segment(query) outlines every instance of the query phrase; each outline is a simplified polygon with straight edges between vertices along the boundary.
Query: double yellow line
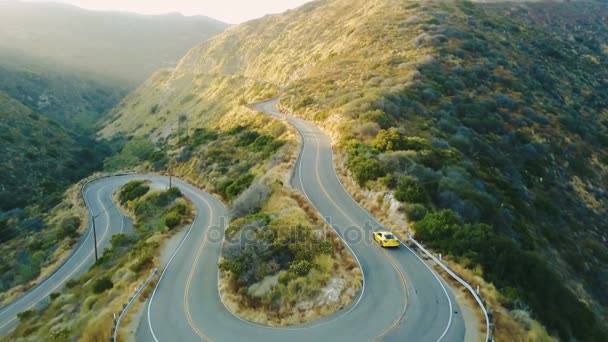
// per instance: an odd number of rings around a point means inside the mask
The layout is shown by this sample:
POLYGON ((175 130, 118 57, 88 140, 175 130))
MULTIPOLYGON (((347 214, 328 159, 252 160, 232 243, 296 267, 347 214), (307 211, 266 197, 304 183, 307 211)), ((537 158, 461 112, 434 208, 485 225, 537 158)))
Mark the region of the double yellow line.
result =
MULTIPOLYGON (((406 298, 408 294, 408 287, 405 275, 403 273, 392 257, 383 248, 382 250, 383 254, 392 266, 397 272, 404 287, 405 291, 403 310, 398 319, 374 340, 379 340, 387 335, 399 325, 406 313, 408 304, 406 298)), ((320 141, 314 134, 314 139, 316 146, 315 174, 318 182, 322 190, 326 196, 343 215, 356 225, 343 209, 333 198, 323 184, 319 173, 320 157, 320 141)), ((333 168, 333 160, 331 166, 333 168)))
MULTIPOLYGON (((208 232, 205 231, 203 240, 200 245, 194 260, 193 260, 186 285, 183 298, 183 303, 184 311, 188 323, 194 332, 203 340, 212 341, 212 339, 201 330, 197 326, 192 317, 190 312, 190 308, 188 299, 193 278, 197 268, 198 262, 202 254, 205 245, 208 239, 208 232)), ((209 218, 214 217, 215 213, 213 209, 206 200, 201 198, 201 200, 205 203, 209 210, 210 215, 209 218)), ((211 225, 211 219, 208 220, 207 226, 211 225)))
MULTIPOLYGON (((190 310, 189 300, 190 290, 198 264, 198 263, 208 239, 208 234, 205 232, 203 240, 198 248, 195 258, 192 263, 185 288, 183 299, 183 306, 185 315, 188 323, 191 328, 202 340, 211 341, 213 340, 207 335, 197 326, 192 317, 190 310)), ((384 331, 374 340, 379 340, 387 335, 398 326, 405 315, 408 307, 407 299, 408 287, 406 278, 392 256, 383 249, 382 250, 383 254, 398 274, 403 286, 405 290, 405 296, 403 300, 403 309, 400 316, 384 331)), ((343 215, 354 224, 351 218, 329 193, 321 180, 318 168, 320 164, 320 145, 319 140, 315 137, 316 148, 315 173, 317 180, 324 194, 343 215)), ((210 217, 214 217, 215 213, 213 209, 205 199, 202 199, 208 208, 210 213, 210 217)), ((208 225, 211 224, 209 220, 208 225)))

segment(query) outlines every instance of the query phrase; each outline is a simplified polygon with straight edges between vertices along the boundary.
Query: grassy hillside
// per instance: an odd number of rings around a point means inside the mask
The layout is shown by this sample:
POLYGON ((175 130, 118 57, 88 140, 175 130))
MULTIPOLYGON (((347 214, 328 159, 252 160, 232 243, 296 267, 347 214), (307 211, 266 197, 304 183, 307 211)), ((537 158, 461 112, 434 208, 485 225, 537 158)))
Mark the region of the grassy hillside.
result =
POLYGON ((39 114, 4 93, 0 92, 0 139, 2 146, 0 155, 0 211, 4 211, 25 206, 48 197, 99 168, 103 159, 109 152, 102 143, 97 143, 90 139, 84 138, 64 130, 58 123, 39 114))
MULTIPOLYGON (((484 10, 485 6, 464 2, 425 2, 386 0, 360 1, 315 1, 281 15, 270 16, 234 27, 191 50, 175 69, 156 75, 119 107, 104 133, 127 132, 167 136, 183 110, 193 122, 208 122, 246 92, 231 92, 232 83, 263 82, 285 86, 280 104, 285 111, 317 121, 333 136, 345 166, 362 193, 379 194, 386 204, 401 203, 401 212, 392 214, 408 217, 417 236, 479 276, 494 284, 500 292, 493 306, 501 305, 527 329, 526 314, 540 320, 553 335, 565 340, 606 340, 607 262, 608 183, 607 55, 602 36, 606 23, 605 4, 596 2, 540 5, 551 20, 520 20, 511 12, 484 10), (574 6, 586 15, 574 14, 561 6, 574 6), (178 114, 164 104, 180 102, 178 114), (562 29, 572 14, 577 25, 562 29)), ((510 330, 498 320, 496 332, 511 339, 530 338, 510 330)))
POLYGON ((116 12, 103 12, 86 10, 68 5, 52 3, 36 3, 16 1, 1 1, 0 6, 0 61, 16 56, 34 59, 52 68, 67 67, 72 71, 83 72, 110 79, 132 86, 142 81, 158 68, 174 65, 188 49, 225 29, 228 25, 203 16, 187 17, 176 14, 148 16, 116 12))

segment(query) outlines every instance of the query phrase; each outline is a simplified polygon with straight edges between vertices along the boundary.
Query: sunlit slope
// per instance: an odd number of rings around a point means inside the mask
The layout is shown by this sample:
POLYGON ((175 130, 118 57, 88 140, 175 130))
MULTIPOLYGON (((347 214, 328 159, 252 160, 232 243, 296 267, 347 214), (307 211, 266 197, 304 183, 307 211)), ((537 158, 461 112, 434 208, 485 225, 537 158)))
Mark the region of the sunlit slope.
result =
MULTIPOLYGON (((316 1, 283 14, 268 16, 232 28, 191 50, 174 69, 155 75, 118 107, 102 133, 109 135, 120 132, 165 137, 176 127, 180 115, 185 114, 193 124, 214 125, 240 103, 275 93, 269 82, 283 87, 281 110, 319 122, 331 135, 345 161, 344 166, 364 191, 393 194, 403 207, 410 221, 423 221, 424 216, 446 210, 452 229, 422 236, 425 241, 496 286, 501 296, 496 300, 516 318, 524 311, 545 324, 550 333, 563 339, 601 339, 605 336, 608 250, 603 242, 608 239, 605 223, 608 219, 608 117, 607 50, 602 38, 605 4, 579 1, 573 5, 586 9, 586 15, 575 14, 582 24, 565 31, 561 23, 570 21, 567 4, 553 4, 545 8, 555 20, 537 21, 467 2, 357 1, 316 1), (255 85, 265 85, 268 91, 254 91, 255 85), (483 240, 475 233, 486 232, 483 240)), ((432 215, 419 228, 441 222, 432 215)))

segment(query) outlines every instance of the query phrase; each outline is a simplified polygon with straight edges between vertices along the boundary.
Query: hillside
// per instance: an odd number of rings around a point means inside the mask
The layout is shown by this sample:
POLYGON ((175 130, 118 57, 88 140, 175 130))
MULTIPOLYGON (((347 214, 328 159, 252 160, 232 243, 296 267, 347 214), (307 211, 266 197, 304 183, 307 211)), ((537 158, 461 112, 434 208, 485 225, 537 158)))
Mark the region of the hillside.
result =
POLYGON ((65 67, 74 72, 82 72, 133 86, 144 80, 156 69, 174 65, 189 48, 224 30, 228 25, 203 16, 189 17, 175 14, 148 16, 125 13, 91 11, 68 5, 52 3, 33 3, 9 0, 0 2, 0 61, 13 60, 21 61, 30 59, 53 68, 65 67))
POLYGON ((49 116, 66 128, 89 131, 95 128, 98 120, 113 107, 135 86, 145 79, 158 68, 172 66, 193 46, 224 30, 228 25, 205 17, 186 17, 176 14, 157 16, 148 16, 114 12, 89 11, 72 6, 52 3, 33 3, 17 1, 0 1, 0 89, 35 111, 49 116))
POLYGON ((64 188, 71 183, 81 179, 99 167, 102 160, 109 152, 102 143, 78 136, 65 130, 57 123, 32 110, 4 93, 0 92, 0 140, 2 147, 0 154, 0 212, 15 208, 23 207, 41 199, 48 200, 50 195, 64 188))
POLYGON ((406 217, 417 237, 464 267, 465 271, 492 284, 483 288, 496 312, 496 335, 509 340, 532 338, 530 317, 540 320, 552 335, 563 340, 606 340, 607 321, 608 209, 608 114, 605 107, 608 102, 608 56, 602 39, 593 40, 592 36, 604 34, 606 5, 597 1, 541 6, 551 20, 537 20, 467 2, 424 2, 388 0, 336 0, 314 2, 280 15, 269 16, 236 26, 191 50, 174 69, 158 72, 114 110, 102 133, 105 137, 121 132, 162 139, 174 138, 180 117, 186 117, 190 127, 212 126, 236 105, 275 93, 282 85, 281 109, 318 122, 334 139, 341 163, 355 183, 365 205, 372 203, 384 217, 406 217), (580 31, 581 41, 568 29, 551 29, 570 20, 566 5, 586 11, 576 18, 580 31), (510 329, 503 311, 525 331, 510 329), (387 212, 393 203, 401 203, 399 212, 387 212), (251 90, 264 85, 265 91, 251 90))
POLYGON ((76 130, 82 133, 94 131, 98 120, 120 101, 128 92, 128 87, 92 78, 80 73, 75 73, 68 70, 60 70, 43 66, 32 65, 28 66, 20 66, 9 63, 0 62, 0 90, 10 95, 31 109, 48 117, 55 121, 65 128, 76 130))

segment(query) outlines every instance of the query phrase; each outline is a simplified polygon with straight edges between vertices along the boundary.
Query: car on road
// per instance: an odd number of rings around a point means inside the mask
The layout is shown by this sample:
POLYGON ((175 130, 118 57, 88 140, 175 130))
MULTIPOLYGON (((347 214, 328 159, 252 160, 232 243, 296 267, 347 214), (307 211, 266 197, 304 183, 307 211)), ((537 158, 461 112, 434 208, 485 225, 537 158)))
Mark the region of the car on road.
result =
POLYGON ((399 241, 391 232, 387 231, 378 231, 373 233, 374 240, 380 244, 381 246, 386 248, 391 247, 399 247, 400 244, 399 241))

